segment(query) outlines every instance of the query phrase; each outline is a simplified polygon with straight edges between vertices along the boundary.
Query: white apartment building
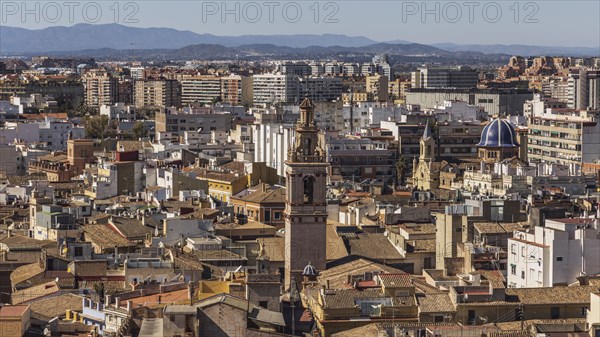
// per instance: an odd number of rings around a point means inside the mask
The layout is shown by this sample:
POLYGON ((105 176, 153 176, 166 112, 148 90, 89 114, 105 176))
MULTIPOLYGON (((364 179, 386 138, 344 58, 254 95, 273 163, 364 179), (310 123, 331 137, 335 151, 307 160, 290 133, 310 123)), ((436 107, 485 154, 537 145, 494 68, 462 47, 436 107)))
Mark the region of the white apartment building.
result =
POLYGON ((136 118, 135 108, 133 106, 123 103, 117 103, 113 105, 102 105, 100 108, 100 115, 105 115, 111 120, 125 121, 126 120, 135 120, 136 118))
POLYGON ((292 125, 274 124, 255 124, 253 137, 254 141, 254 162, 265 162, 267 166, 276 169, 279 176, 285 176, 285 167, 284 163, 288 158, 288 150, 293 143, 294 139, 294 131, 292 125))
POLYGON ((144 79, 146 80, 136 80, 134 83, 134 103, 136 108, 151 108, 169 106, 179 106, 180 104, 178 82, 174 80, 157 79, 159 80, 144 79))
POLYGON ((138 80, 144 79, 144 72, 145 68, 143 67, 132 67, 130 69, 129 67, 131 79, 138 80))
POLYGON ((439 68, 421 67, 416 71, 411 73, 411 88, 472 88, 476 87, 478 80, 478 75, 477 71, 467 67, 447 68, 439 68))
POLYGON ((318 76, 323 75, 325 71, 324 67, 322 63, 310 63, 309 66, 311 70, 311 75, 314 76, 318 76))
POLYGON ((253 76, 253 98, 255 104, 266 104, 285 103, 289 102, 293 103, 300 98, 301 91, 301 87, 299 79, 297 75, 273 74, 259 74, 253 76))
POLYGON ((372 125, 377 125, 384 121, 393 121, 398 120, 402 115, 406 113, 406 109, 399 107, 382 105, 378 102, 356 102, 352 107, 348 105, 343 107, 342 115, 343 119, 343 129, 350 129, 350 121, 352 118, 354 131, 356 131, 362 128, 366 128, 372 125))
POLYGON ((579 174, 582 164, 588 162, 594 162, 600 158, 600 116, 600 111, 564 109, 545 109, 542 114, 535 114, 528 120, 528 159, 533 162, 545 162, 569 165, 572 174, 579 174))
POLYGON ((550 287, 558 285, 566 285, 576 282, 578 276, 587 275, 595 275, 600 273, 600 251, 599 224, 597 219, 581 218, 573 219, 554 219, 545 221, 545 227, 537 226, 527 231, 516 231, 508 241, 507 275, 508 287, 524 288, 539 287, 550 287))
POLYGON ((4 128, 0 129, 0 145, 5 145, 14 143, 16 141, 20 141, 26 143, 32 143, 40 141, 39 133, 40 124, 36 123, 26 123, 6 122, 4 128))
POLYGON ((570 73, 568 81, 569 107, 575 109, 600 109, 600 70, 592 68, 580 67, 578 73, 570 73))
MULTIPOLYGON (((338 77, 306 77, 304 78, 300 78, 300 95, 304 95, 314 102, 326 102, 335 100, 341 97, 342 93, 342 79, 338 77)), ((299 97, 300 100, 303 97, 299 97)))
POLYGON ((61 151, 66 150, 67 142, 70 132, 72 135, 73 139, 85 139, 85 128, 82 126, 77 126, 72 123, 73 122, 53 120, 47 117, 45 121, 39 124, 39 141, 47 144, 47 148, 52 151, 61 151))
POLYGON ((192 78, 188 78, 181 81, 181 101, 184 106, 190 104, 196 103, 209 104, 213 102, 221 97, 221 79, 216 76, 200 76, 192 78))
POLYGON ((102 70, 92 70, 85 73, 81 78, 84 88, 84 96, 86 105, 93 108, 98 108, 102 105, 111 105, 115 103, 118 95, 118 79, 107 72, 102 70))

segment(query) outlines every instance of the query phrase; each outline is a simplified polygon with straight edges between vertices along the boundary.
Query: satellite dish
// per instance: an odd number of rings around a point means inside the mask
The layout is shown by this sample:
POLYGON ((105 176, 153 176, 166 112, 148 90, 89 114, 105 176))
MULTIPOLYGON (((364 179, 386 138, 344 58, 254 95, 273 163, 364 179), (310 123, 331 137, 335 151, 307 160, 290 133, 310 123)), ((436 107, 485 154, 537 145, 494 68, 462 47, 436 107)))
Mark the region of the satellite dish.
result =
POLYGON ((46 336, 50 336, 50 330, 46 327, 43 332, 44 335, 46 336))
POLYGON ((165 247, 164 243, 161 241, 160 243, 159 241, 158 247, 161 248, 161 249, 165 247))

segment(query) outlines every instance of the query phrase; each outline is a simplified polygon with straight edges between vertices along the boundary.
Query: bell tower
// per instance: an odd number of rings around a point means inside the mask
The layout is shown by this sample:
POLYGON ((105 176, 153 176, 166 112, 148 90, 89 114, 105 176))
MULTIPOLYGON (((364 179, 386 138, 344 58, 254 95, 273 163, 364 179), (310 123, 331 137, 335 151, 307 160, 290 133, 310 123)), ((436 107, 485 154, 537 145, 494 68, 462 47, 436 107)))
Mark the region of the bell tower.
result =
POLYGON ((289 288, 292 277, 296 280, 302 280, 302 271, 310 263, 317 272, 324 270, 326 262, 326 231, 327 211, 326 192, 327 164, 319 132, 314 121, 314 104, 307 98, 300 105, 300 119, 295 130, 295 143, 289 150, 285 173, 286 177, 285 236, 285 289, 289 288))
POLYGON ((428 120, 425 128, 424 133, 420 141, 420 160, 427 161, 436 161, 436 154, 437 146, 435 138, 434 140, 433 134, 429 125, 429 121, 428 120))

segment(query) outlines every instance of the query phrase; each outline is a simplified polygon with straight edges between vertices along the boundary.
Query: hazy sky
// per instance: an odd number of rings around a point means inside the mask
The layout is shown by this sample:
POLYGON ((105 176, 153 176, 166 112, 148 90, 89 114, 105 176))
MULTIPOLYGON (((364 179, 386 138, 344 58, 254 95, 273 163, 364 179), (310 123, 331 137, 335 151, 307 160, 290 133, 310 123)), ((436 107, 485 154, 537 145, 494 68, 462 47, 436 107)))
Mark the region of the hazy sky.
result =
POLYGON ((450 42, 464 44, 515 44, 596 47, 600 46, 600 1, 527 1, 523 0, 493 1, 283 1, 155 1, 151 0, 135 1, 34 1, 26 2, 1 0, 0 5, 0 21, 2 25, 30 28, 40 28, 86 22, 91 23, 118 23, 138 27, 165 27, 219 35, 268 34, 318 34, 329 33, 365 36, 378 41, 401 40, 423 43, 450 42))

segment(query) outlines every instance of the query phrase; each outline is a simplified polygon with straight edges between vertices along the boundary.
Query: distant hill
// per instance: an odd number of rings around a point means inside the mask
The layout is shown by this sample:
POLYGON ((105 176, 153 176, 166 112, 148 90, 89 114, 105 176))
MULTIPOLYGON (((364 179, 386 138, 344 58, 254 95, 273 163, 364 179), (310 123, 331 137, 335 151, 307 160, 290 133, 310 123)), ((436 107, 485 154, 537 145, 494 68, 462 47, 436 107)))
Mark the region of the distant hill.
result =
MULTIPOLYGON (((77 24, 69 27, 59 26, 35 30, 4 26, 0 26, 0 55, 35 55, 72 52, 79 55, 83 52, 100 49, 111 54, 120 51, 130 50, 132 56, 136 50, 172 50, 200 45, 217 45, 227 48, 241 48, 249 52, 253 47, 260 54, 289 54, 290 50, 284 48, 296 48, 295 52, 301 52, 307 55, 312 53, 327 54, 338 52, 371 53, 386 53, 398 55, 441 55, 452 52, 497 55, 497 54, 531 56, 548 55, 583 56, 600 56, 600 47, 550 47, 526 45, 462 45, 450 43, 441 43, 429 45, 413 43, 397 39, 383 43, 361 36, 350 36, 339 34, 253 35, 231 36, 218 36, 210 34, 203 34, 167 28, 140 28, 114 24, 77 24)), ((236 50, 229 50, 235 54, 236 50)))
POLYGON ((512 55, 529 56, 541 56, 545 55, 550 56, 557 56, 561 55, 570 56, 600 56, 600 47, 552 47, 546 46, 524 45, 513 44, 509 45, 496 44, 492 45, 480 45, 476 44, 466 45, 462 45, 450 43, 439 43, 431 45, 435 47, 450 51, 462 51, 479 52, 489 54, 500 53, 512 55))
MULTIPOLYGON (((236 47, 228 47, 218 44, 196 44, 174 49, 122 49, 108 48, 88 49, 69 51, 46 51, 44 55, 60 57, 94 57, 98 59, 184 60, 203 59, 221 60, 226 59, 267 59, 273 57, 282 57, 293 59, 314 57, 333 58, 352 55, 365 57, 376 54, 386 53, 392 56, 445 57, 454 57, 461 54, 473 54, 477 56, 481 53, 468 53, 450 52, 426 45, 414 44, 387 44, 379 43, 362 47, 352 47, 334 46, 328 47, 314 46, 298 48, 268 44, 260 44, 244 45, 236 47)), ((22 53, 23 56, 35 56, 35 52, 22 53)))
POLYGON ((364 37, 354 37, 343 35, 328 34, 318 35, 268 35, 218 36, 207 34, 199 34, 189 31, 183 31, 167 28, 138 28, 115 24, 78 24, 68 27, 59 26, 35 30, 3 26, 0 30, 0 51, 4 54, 10 54, 26 52, 73 51, 104 48, 119 49, 174 49, 197 44, 219 44, 226 47, 235 47, 243 45, 267 43, 282 46, 301 48, 316 45, 327 47, 337 45, 351 47, 358 47, 373 44, 377 42, 364 37))

